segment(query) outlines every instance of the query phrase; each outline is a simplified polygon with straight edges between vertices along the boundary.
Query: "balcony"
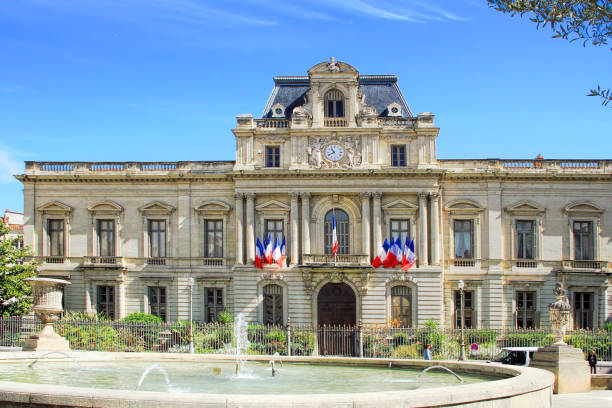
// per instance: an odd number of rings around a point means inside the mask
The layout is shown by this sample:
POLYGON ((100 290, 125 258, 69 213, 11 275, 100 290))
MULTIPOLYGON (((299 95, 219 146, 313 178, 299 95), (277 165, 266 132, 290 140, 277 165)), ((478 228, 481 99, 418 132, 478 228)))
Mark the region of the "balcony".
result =
POLYGON ((289 120, 285 119, 258 119, 254 121, 258 129, 282 129, 289 128, 289 120))
POLYGON ((452 259, 452 264, 454 267, 465 268, 471 268, 476 266, 476 260, 474 259, 454 259, 453 261, 452 259))
POLYGON ((324 126, 327 127, 333 127, 331 128, 340 127, 346 127, 348 123, 347 119, 341 118, 326 118, 324 121, 324 126))
POLYGON ((88 256, 83 258, 82 268, 88 268, 93 269, 97 268, 104 269, 127 269, 123 257, 109 256, 88 256))
POLYGON ((205 266, 223 266, 226 264, 226 260, 223 258, 202 258, 202 264, 205 266))
POLYGON ((67 262, 67 257, 63 256, 42 256, 44 257, 39 257, 39 261, 43 264, 63 264, 67 262))
POLYGON ((608 265, 608 261, 584 260, 566 260, 562 262, 563 269, 586 270, 607 270, 608 265))
POLYGON ((167 262, 166 258, 156 257, 154 258, 147 258, 146 261, 147 265, 154 265, 163 266, 167 264, 167 262))
POLYGON ((303 265, 318 266, 370 266, 370 261, 368 256, 364 254, 337 254, 335 260, 333 254, 303 254, 302 261, 303 265))

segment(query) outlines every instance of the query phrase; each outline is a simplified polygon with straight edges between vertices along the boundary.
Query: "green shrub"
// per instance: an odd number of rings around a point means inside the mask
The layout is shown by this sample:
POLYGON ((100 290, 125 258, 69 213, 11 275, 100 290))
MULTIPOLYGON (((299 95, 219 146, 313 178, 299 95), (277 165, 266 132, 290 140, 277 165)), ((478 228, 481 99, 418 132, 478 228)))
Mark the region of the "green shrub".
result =
POLYGON ((311 355, 314 351, 316 339, 316 335, 312 332, 308 331, 296 331, 292 333, 291 344, 292 354, 299 355, 311 355))
POLYGON ((413 344, 415 342, 413 336, 407 333, 403 333, 399 332, 401 333, 394 333, 393 336, 393 341, 396 346, 407 345, 413 344))
POLYGON ((230 313, 223 311, 224 312, 219 313, 217 317, 217 322, 221 324, 229 324, 234 322, 234 316, 230 313))
POLYGON ((266 333, 263 337, 264 342, 285 342, 286 340, 286 334, 284 330, 278 329, 272 329, 266 333))
POLYGON ((109 320, 105 313, 103 312, 96 314, 84 312, 73 311, 69 311, 60 319, 63 321, 78 321, 101 322, 105 322, 109 320))
POLYGON ((68 340, 72 349, 77 350, 88 350, 115 351, 120 349, 118 334, 111 326, 101 326, 100 324, 90 325, 81 325, 77 326, 64 324, 58 324, 56 327, 57 332, 68 340))
POLYGON ((498 336, 498 332, 493 330, 480 329, 478 330, 473 330, 465 331, 464 338, 465 336, 465 343, 468 345, 475 343, 479 345, 483 343, 494 343, 498 336))
POLYGON ((612 332, 612 322, 607 322, 609 323, 605 323, 602 327, 603 330, 610 332, 612 332))
POLYGON ((164 323, 162 318, 152 314, 143 313, 139 312, 136 312, 131 314, 120 320, 122 322, 126 322, 149 323, 164 323))
POLYGON ((266 326, 257 324, 253 324, 255 325, 249 325, 248 328, 248 338, 250 342, 259 342, 261 341, 266 329, 266 326))
POLYGON ((511 333, 505 335, 505 343, 507 347, 539 347, 548 345, 554 342, 554 335, 547 333, 511 333))
POLYGON ((585 331, 576 331, 571 334, 564 337, 565 342, 570 345, 581 349, 586 356, 592 350, 594 350, 599 359, 608 359, 612 354, 612 337, 608 331, 599 331, 595 332, 585 331))
POLYGON ((391 352, 391 358, 402 359, 418 359, 422 357, 422 349, 421 345, 417 344, 413 344, 409 345, 401 345, 391 352))

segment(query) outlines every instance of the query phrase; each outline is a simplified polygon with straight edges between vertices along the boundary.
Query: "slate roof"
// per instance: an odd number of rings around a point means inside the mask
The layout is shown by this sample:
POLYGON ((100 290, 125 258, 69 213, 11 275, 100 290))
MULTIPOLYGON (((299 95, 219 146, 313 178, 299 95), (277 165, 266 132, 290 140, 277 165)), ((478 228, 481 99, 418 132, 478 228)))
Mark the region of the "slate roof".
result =
MULTIPOLYGON (((365 94, 365 102, 376 109, 380 117, 387 117, 387 106, 395 101, 403 107, 402 112, 402 117, 412 117, 411 112, 397 84, 397 76, 391 75, 364 75, 359 77, 360 91, 365 94)), ((275 85, 271 93, 265 108, 262 114, 262 118, 267 118, 272 116, 271 108, 277 103, 282 104, 285 108, 286 117, 289 118, 294 108, 305 103, 304 95, 309 91, 309 78, 306 76, 274 77, 275 85)))

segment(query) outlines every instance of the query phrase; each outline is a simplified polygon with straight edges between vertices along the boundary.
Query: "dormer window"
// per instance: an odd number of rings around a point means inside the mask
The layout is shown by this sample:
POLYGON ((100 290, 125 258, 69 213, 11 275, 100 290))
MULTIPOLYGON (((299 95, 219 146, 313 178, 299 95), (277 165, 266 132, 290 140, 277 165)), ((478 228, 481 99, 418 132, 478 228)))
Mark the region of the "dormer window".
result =
POLYGON ((336 90, 329 90, 325 95, 325 116, 330 118, 339 117, 337 118, 344 117, 344 99, 343 95, 340 91, 336 90))

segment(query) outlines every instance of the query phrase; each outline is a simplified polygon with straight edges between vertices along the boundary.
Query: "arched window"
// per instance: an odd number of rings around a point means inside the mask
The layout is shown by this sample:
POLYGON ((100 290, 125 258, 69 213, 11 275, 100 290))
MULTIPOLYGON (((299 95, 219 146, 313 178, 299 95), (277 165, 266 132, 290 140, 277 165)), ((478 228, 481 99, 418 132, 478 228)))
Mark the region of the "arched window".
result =
POLYGON ((336 228, 338 243, 338 254, 349 254, 349 217, 345 211, 338 209, 333 209, 326 214, 324 224, 324 234, 325 254, 332 254, 333 243, 332 240, 333 216, 335 211, 336 228))
POLYGON ((391 308, 392 320, 400 323, 400 327, 412 327, 412 298, 411 289, 407 286, 395 286, 391 288, 391 308))
POLYGON ((327 92, 324 97, 325 101, 325 116, 330 118, 337 117, 344 117, 344 99, 343 94, 339 91, 334 89, 327 92))
POLYGON ((281 286, 274 284, 270 284, 263 287, 263 324, 268 325, 283 325, 283 291, 281 286))

